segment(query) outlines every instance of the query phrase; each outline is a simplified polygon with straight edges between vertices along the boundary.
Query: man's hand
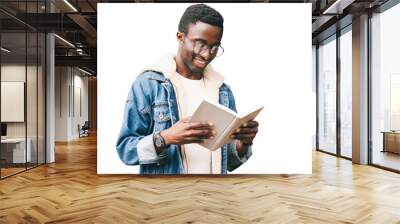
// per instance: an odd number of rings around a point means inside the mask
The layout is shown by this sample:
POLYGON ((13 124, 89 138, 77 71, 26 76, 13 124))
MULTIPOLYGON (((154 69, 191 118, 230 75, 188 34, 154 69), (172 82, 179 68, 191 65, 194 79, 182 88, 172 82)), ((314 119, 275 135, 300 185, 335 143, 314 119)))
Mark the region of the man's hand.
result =
POLYGON ((251 145, 258 131, 259 122, 253 120, 243 124, 230 136, 232 137, 230 138, 239 140, 236 145, 237 151, 240 156, 244 154, 243 147, 244 149, 243 145, 251 145))
POLYGON ((182 145, 180 144, 201 143, 205 139, 211 138, 215 137, 216 131, 215 133, 215 128, 212 124, 205 122, 189 122, 190 116, 182 119, 178 122, 169 128, 160 132, 161 136, 164 138, 166 145, 175 144, 182 145))

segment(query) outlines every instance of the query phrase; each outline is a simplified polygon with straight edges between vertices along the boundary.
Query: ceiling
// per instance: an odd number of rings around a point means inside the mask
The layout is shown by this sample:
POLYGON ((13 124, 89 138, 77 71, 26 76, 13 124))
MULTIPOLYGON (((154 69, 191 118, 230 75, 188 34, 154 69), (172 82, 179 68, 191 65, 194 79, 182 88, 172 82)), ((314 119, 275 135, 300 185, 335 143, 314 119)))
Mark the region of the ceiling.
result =
MULTIPOLYGON (((0 0, 0 19, 2 32, 8 33, 5 38, 9 38, 8 42, 14 41, 14 47, 23 46, 25 40, 21 38, 22 34, 17 34, 28 29, 29 31, 50 32, 55 32, 60 38, 55 38, 56 50, 56 65, 79 66, 96 73, 97 43, 97 3, 148 2, 172 2, 174 1, 124 0, 120 1, 112 0, 47 0, 47 8, 45 0, 29 0, 25 1, 17 0, 0 0)), ((341 26, 345 26, 351 23, 351 18, 368 10, 372 10, 386 2, 388 0, 275 0, 256 0, 252 1, 240 1, 244 2, 292 3, 312 3, 312 35, 314 44, 335 33, 337 28, 341 26)), ((30 47, 34 47, 34 44, 29 44, 27 52, 31 51, 30 47)), ((231 2, 222 0, 217 2, 231 2)))

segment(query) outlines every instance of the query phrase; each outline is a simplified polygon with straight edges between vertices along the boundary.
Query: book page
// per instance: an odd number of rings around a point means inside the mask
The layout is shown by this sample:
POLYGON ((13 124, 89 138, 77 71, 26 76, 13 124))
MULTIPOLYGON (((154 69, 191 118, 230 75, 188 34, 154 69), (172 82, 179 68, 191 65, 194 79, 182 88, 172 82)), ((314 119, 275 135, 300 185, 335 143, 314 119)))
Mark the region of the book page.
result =
POLYGON ((227 127, 228 127, 238 118, 236 114, 228 108, 204 100, 193 114, 190 121, 205 122, 210 122, 214 124, 216 133, 215 137, 212 139, 206 139, 201 145, 211 150, 215 150, 219 148, 217 144, 220 139, 221 141, 221 137, 225 132, 227 127))
POLYGON ((244 116, 240 116, 240 125, 249 121, 255 119, 255 118, 261 111, 264 107, 262 106, 260 106, 256 108, 249 113, 245 114, 244 116))
POLYGON ((227 144, 232 140, 230 137, 230 135, 234 133, 236 130, 238 128, 243 124, 247 122, 256 118, 256 117, 260 112, 263 108, 263 106, 259 106, 252 110, 248 113, 236 120, 229 128, 229 130, 224 133, 224 136, 220 143, 221 146, 225 144, 227 144))

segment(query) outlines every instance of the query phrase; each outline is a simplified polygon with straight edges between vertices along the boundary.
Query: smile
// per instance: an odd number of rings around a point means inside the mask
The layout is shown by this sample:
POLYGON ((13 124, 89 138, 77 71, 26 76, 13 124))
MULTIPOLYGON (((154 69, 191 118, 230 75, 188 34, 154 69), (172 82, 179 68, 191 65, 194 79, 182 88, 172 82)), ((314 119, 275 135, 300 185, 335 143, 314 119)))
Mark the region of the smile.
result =
POLYGON ((199 58, 198 58, 193 59, 197 62, 196 63, 203 65, 206 65, 208 62, 199 58))

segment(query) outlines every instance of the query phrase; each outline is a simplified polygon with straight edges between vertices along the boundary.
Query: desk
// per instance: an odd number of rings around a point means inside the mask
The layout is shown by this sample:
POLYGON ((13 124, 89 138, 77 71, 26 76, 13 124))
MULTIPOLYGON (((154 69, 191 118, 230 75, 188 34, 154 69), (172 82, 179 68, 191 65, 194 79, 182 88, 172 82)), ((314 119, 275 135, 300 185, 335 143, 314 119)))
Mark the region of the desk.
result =
POLYGON ((383 152, 390 152, 400 154, 400 133, 399 131, 393 132, 395 131, 385 131, 380 133, 383 133, 383 152))
POLYGON ((1 153, 2 159, 6 159, 6 163, 20 163, 31 162, 31 148, 32 142, 30 138, 27 138, 27 142, 26 153, 25 150, 25 138, 8 138, 4 139, 1 139, 1 148, 2 152, 1 153), (27 159, 26 161, 24 160, 27 159))

